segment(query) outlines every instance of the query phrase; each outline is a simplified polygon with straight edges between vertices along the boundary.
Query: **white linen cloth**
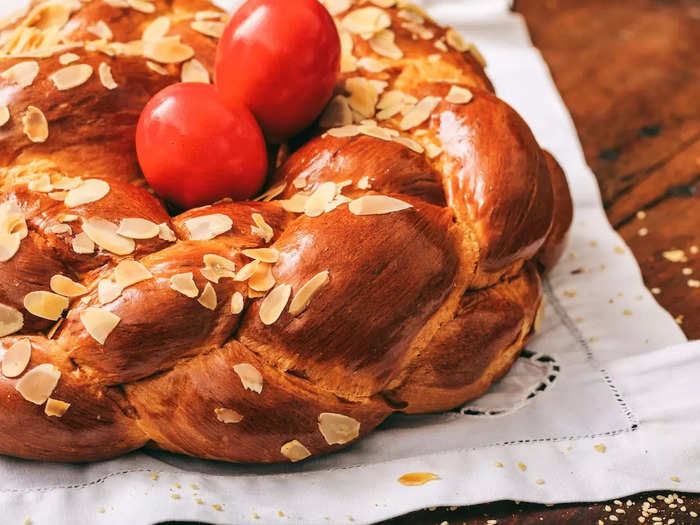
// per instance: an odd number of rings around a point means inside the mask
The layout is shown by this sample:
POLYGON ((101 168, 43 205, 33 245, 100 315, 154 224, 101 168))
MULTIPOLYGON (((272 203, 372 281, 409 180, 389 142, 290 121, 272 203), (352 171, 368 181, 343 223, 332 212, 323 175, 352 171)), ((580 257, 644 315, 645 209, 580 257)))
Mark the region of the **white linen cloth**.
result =
MULTIPOLYGON (((513 105, 529 123, 540 143, 555 155, 567 173, 575 199, 575 218, 567 255, 545 281, 548 307, 542 329, 509 375, 486 396, 455 412, 423 416, 394 416, 362 442, 341 453, 296 465, 246 466, 206 462, 163 453, 141 452, 111 461, 89 465, 47 464, 0 457, 0 505, 3 524, 19 524, 29 517, 34 524, 149 524, 164 520, 197 520, 214 523, 299 523, 373 522, 429 506, 473 504, 504 499, 549 503, 609 499, 651 489, 700 490, 700 342, 689 343, 670 315, 659 306, 643 285, 637 264, 604 216, 595 179, 586 164, 571 121, 540 56, 530 42, 523 22, 505 0, 425 0, 423 4, 440 22, 454 26, 479 45, 489 63, 488 71, 501 97, 513 105), (416 471, 434 472, 441 478, 419 487, 407 487, 395 481, 403 474, 416 471), (520 461, 528 466, 524 473, 516 466, 520 461), (606 447, 604 454, 593 447, 600 443, 606 447)), ((22 0, 3 0, 0 13, 22 4, 22 0)))

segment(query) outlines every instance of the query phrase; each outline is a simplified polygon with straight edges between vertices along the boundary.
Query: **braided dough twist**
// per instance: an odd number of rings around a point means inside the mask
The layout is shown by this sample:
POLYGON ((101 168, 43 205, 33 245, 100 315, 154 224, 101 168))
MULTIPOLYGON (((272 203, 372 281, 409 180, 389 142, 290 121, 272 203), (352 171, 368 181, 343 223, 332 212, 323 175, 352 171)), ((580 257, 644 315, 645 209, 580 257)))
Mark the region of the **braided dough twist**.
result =
POLYGON ((0 34, 0 342, 4 354, 0 379, 0 454, 57 461, 91 461, 113 457, 147 445, 198 457, 241 462, 295 461, 333 451, 364 436, 394 411, 419 413, 451 409, 481 394, 509 368, 536 327, 542 301, 539 272, 557 262, 572 217, 567 181, 554 159, 539 147, 528 127, 515 111, 495 96, 477 51, 452 30, 441 28, 420 11, 399 1, 325 0, 339 27, 343 48, 342 73, 335 96, 314 130, 280 149, 270 191, 260 202, 222 202, 173 216, 148 189, 137 167, 133 138, 138 115, 150 96, 175 81, 211 79, 216 42, 227 16, 203 0, 47 0, 5 21, 0 34))

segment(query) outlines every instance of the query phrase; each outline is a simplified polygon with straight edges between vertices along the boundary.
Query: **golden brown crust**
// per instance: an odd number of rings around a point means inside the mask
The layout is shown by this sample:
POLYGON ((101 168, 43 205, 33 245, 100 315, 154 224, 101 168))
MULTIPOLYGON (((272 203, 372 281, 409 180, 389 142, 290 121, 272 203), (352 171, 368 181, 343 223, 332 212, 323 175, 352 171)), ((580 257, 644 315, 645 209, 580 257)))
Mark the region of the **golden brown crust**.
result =
POLYGON ((229 203, 227 200, 170 217, 165 205, 149 191, 137 167, 133 136, 140 109, 154 93, 181 78, 183 62, 196 58, 212 76, 216 37, 224 18, 206 0, 161 0, 118 7, 123 0, 35 0, 28 14, 0 27, 0 103, 7 105, 9 121, 0 126, 0 351, 9 367, 0 374, 0 453, 33 459, 76 461, 105 459, 145 446, 222 461, 291 462, 338 449, 363 437, 395 410, 412 413, 451 409, 482 393, 509 368, 532 331, 542 301, 535 256, 546 267, 559 257, 571 219, 571 203, 564 175, 516 112, 495 96, 476 49, 404 3, 384 10, 365 0, 336 15, 345 55, 333 103, 288 157, 284 147, 265 202, 229 203), (149 42, 179 34, 182 55, 172 61, 146 48, 149 42), (73 88, 51 76, 70 65, 80 65, 84 77, 73 88))

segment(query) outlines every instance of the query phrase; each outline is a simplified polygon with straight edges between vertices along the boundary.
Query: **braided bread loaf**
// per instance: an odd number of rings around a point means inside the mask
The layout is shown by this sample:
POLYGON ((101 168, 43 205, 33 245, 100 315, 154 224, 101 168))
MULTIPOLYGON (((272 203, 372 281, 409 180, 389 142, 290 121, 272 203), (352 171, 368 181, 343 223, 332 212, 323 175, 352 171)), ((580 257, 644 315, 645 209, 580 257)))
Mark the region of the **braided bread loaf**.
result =
POLYGON ((2 347, 0 454, 55 461, 92 461, 116 456, 147 445, 198 457, 241 462, 295 461, 333 451, 364 436, 393 412, 418 413, 451 409, 479 395, 507 371, 534 330, 542 301, 539 273, 559 258, 571 219, 571 203, 565 177, 554 159, 539 147, 524 120, 494 95, 478 52, 452 30, 443 30, 417 9, 395 0, 324 0, 342 33, 343 61, 337 91, 315 129, 279 151, 269 191, 256 202, 221 202, 172 216, 146 186, 137 166, 133 140, 138 115, 150 96, 177 80, 209 82, 217 41, 227 17, 204 0, 42 0, 3 23, 0 41, 0 343, 2 347))

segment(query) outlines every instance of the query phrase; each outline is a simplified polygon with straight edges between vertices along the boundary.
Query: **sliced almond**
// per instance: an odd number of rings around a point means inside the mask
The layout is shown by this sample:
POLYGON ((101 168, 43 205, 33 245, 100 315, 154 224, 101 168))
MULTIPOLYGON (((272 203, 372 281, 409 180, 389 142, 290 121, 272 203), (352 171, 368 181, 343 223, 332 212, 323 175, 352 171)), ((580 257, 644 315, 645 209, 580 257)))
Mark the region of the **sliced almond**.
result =
POLYGON ((279 259, 279 251, 274 248, 261 248, 257 249, 246 249, 242 250, 242 254, 252 259, 258 260, 265 263, 276 263, 279 259))
POLYGON ((350 94, 348 99, 348 103, 351 109, 357 112, 365 118, 369 118, 374 115, 379 96, 379 94, 372 82, 367 79, 360 77, 354 77, 346 80, 345 87, 350 94))
POLYGON ((51 184, 51 180, 48 174, 43 174, 35 178, 28 183, 27 187, 30 191, 45 192, 49 192, 53 190, 53 185, 51 184))
POLYGON ((101 305, 104 305, 112 302, 121 296, 124 288, 115 282, 112 278, 100 280, 98 284, 98 300, 101 305))
POLYGON ((286 187, 286 182, 283 181, 278 184, 272 187, 254 199, 256 201, 264 201, 266 202, 271 201, 283 193, 286 187))
POLYGON ((55 389, 62 373, 52 364, 41 364, 26 373, 17 383, 15 387, 25 400, 40 406, 47 401, 55 389))
POLYGON ((276 281, 272 272, 272 265, 270 264, 260 262, 255 272, 248 281, 248 286, 253 290, 260 292, 265 292, 273 288, 276 283, 276 281))
POLYGON ((190 59, 194 56, 194 49, 187 45, 181 43, 179 35, 171 37, 164 37, 158 40, 144 42, 144 56, 147 58, 163 64, 180 63, 190 59))
POLYGON ((66 191, 56 191, 48 193, 48 197, 54 200, 61 202, 63 202, 67 196, 68 192, 66 191))
POLYGON ((347 98, 341 95, 336 95, 326 107, 322 116, 319 122, 319 126, 323 129, 341 127, 351 125, 353 121, 351 108, 350 107, 347 98))
POLYGON ((234 424, 238 423, 243 420, 243 416, 239 413, 234 410, 227 408, 217 408, 214 410, 217 420, 226 424, 234 424))
POLYGON ((84 181, 81 185, 76 188, 69 191, 63 203, 69 208, 76 207, 98 201, 105 197, 110 192, 110 186, 106 181, 98 179, 89 179, 84 181))
POLYGON ((266 325, 270 325, 276 322, 284 310, 289 300, 291 293, 291 286, 287 284, 280 284, 269 293, 261 302, 259 313, 262 323, 266 325))
POLYGON ((190 298, 194 298, 199 295, 199 291, 194 281, 192 271, 171 276, 170 281, 170 287, 177 292, 182 294, 190 298))
POLYGON ((324 213, 325 209, 328 205, 335 197, 337 193, 337 188, 334 182, 324 182, 317 187, 317 188, 306 201, 304 207, 304 213, 310 217, 317 217, 324 213))
POLYGON ((452 86, 449 93, 445 98, 446 101, 451 103, 458 104, 466 104, 472 100, 473 96, 470 90, 459 86, 452 86))
POLYGON ((234 262, 221 256, 213 254, 208 254, 203 257, 205 268, 201 269, 200 271, 205 278, 214 283, 219 283, 220 278, 235 278, 236 274, 236 266, 234 262))
POLYGON ((239 314, 243 311, 244 305, 244 300, 243 296, 240 292, 236 292, 232 295, 231 302, 231 312, 234 316, 239 314))
POLYGON ((54 417, 62 417, 66 413, 71 404, 57 399, 49 398, 46 403, 44 412, 47 416, 54 417))
POLYGON ((65 224, 55 224, 49 226, 44 229, 44 232, 48 234, 63 235, 63 234, 72 235, 72 229, 69 225, 65 224))
POLYGON ((363 57, 357 61, 357 66, 369 72, 374 73, 378 73, 384 71, 389 66, 383 62, 370 57, 363 57))
POLYGON ((345 444, 355 439, 359 436, 360 422, 351 417, 335 413, 323 413, 319 415, 318 424, 320 431, 326 441, 329 445, 336 444, 345 444))
POLYGON ((211 82, 209 72, 199 60, 193 58, 182 65, 181 74, 181 82, 191 82, 208 84, 211 82))
POLYGON ((282 455, 288 458, 292 462, 297 462, 305 459, 312 455, 310 452, 302 443, 295 439, 286 443, 282 445, 281 450, 282 455))
POLYGON ((225 27, 225 22, 206 20, 195 20, 190 24, 191 28, 200 33, 208 36, 216 38, 220 38, 222 34, 225 27))
POLYGON ((396 45, 394 32, 388 29, 386 29, 377 33, 369 40, 369 44, 372 50, 379 55, 396 60, 401 59, 404 55, 400 48, 396 45))
POLYGON ((429 159, 433 159, 437 157, 443 152, 443 148, 432 143, 433 142, 429 142, 425 144, 425 148, 429 159))
POLYGON ((4 105, 0 105, 0 127, 4 126, 9 120, 10 118, 10 113, 8 107, 4 105))
POLYGON ((2 359, 2 373, 5 377, 12 378, 18 377, 24 372, 30 361, 31 355, 31 342, 25 338, 14 343, 6 352, 2 359))
POLYGON ((391 26, 391 18, 385 11, 376 7, 365 7, 353 11, 344 17, 340 25, 349 32, 357 34, 373 34, 391 26))
POLYGON ((289 309, 289 313, 292 315, 297 315, 306 309, 315 294, 324 286, 329 282, 329 272, 324 270, 313 277, 302 286, 296 294, 291 302, 289 309))
POLYGON ((148 68, 157 73, 166 77, 169 73, 167 69, 159 64, 156 63, 151 61, 146 61, 146 64, 148 68))
POLYGON ((0 234, 0 262, 7 262, 13 258, 20 249, 22 237, 17 233, 12 233, 8 234, 0 234))
POLYGON ((233 366, 233 370, 239 377, 243 386, 246 390, 250 390, 259 394, 261 394, 263 387, 263 376, 254 366, 248 363, 241 363, 233 366))
POLYGON ((95 24, 87 27, 87 31, 99 39, 105 40, 109 40, 113 38, 113 33, 107 24, 102 20, 100 20, 95 24))
POLYGON ((104 346, 106 340, 116 327, 121 320, 118 316, 101 308, 89 307, 80 313, 80 319, 89 335, 99 343, 104 346))
POLYGON ((17 332, 23 328, 23 314, 18 310, 8 305, 0 304, 0 338, 17 332))
POLYGON ((424 152, 423 146, 417 142, 409 138, 405 137, 393 137, 393 141, 403 145, 415 152, 421 154, 424 152))
POLYGON ((233 225, 233 221, 228 216, 221 214, 214 214, 210 215, 201 216, 186 220, 184 224, 189 233, 192 240, 210 240, 232 229, 233 225))
POLYGON ((198 20, 219 19, 223 19, 226 17, 225 13, 219 11, 209 10, 199 11, 195 13, 195 19, 198 20))
POLYGON ((260 264, 260 261, 255 260, 245 265, 240 269, 233 280, 240 281, 246 281, 252 277, 257 271, 260 264))
POLYGON ((290 199, 280 201, 282 208, 287 211, 293 213, 303 213, 305 208, 306 203, 310 195, 307 194, 298 193, 293 195, 290 199))
POLYGON ((33 27, 39 30, 44 31, 56 30, 60 29, 68 22, 71 12, 75 9, 75 5, 66 1, 62 2, 58 1, 45 1, 36 6, 29 14, 22 24, 27 27, 33 27))
POLYGON ((33 106, 28 106, 28 107, 22 118, 23 127, 23 131, 30 141, 37 143, 42 143, 46 141, 49 135, 48 121, 41 110, 33 106))
POLYGON ((201 305, 210 310, 215 310, 217 306, 217 298, 216 293, 211 283, 207 282, 207 283, 201 295, 198 300, 201 305))
POLYGON ((25 295, 23 301, 25 309, 32 314, 41 318, 56 321, 69 306, 69 302, 67 298, 51 292, 43 291, 34 291, 25 295))
POLYGON ((94 253, 95 249, 95 244, 85 232, 82 232, 76 235, 72 241, 72 247, 73 251, 77 254, 90 254, 94 253))
POLYGON ((321 3, 324 5, 331 15, 335 16, 348 10, 353 4, 353 0, 321 0, 321 3))
POLYGON ((392 213, 414 207, 408 203, 395 198, 383 195, 366 195, 352 201, 349 205, 349 211, 355 215, 372 215, 392 213))
POLYGON ((117 232, 121 236, 133 239, 150 239, 160 235, 160 226, 151 221, 140 218, 127 218, 121 220, 117 232))
POLYGON ((175 234, 171 228, 165 223, 158 224, 159 232, 158 237, 163 240, 170 242, 174 242, 178 239, 175 234))
POLYGON ((89 80, 93 73, 93 69, 92 66, 85 64, 73 64, 58 70, 49 77, 51 79, 58 90, 68 90, 80 86, 89 80))
POLYGON ((115 90, 118 86, 113 77, 111 67, 107 63, 103 62, 99 65, 98 71, 101 83, 105 88, 109 90, 115 90))
POLYGON ((117 284, 124 289, 137 283, 154 278, 153 277, 152 273, 140 262, 132 260, 122 260, 117 266, 114 273, 114 277, 117 284))
POLYGON ((126 255, 132 253, 135 249, 135 243, 133 239, 130 239, 117 234, 118 227, 114 224, 101 218, 95 217, 89 219, 83 223, 83 230, 92 241, 98 246, 105 250, 117 255, 126 255))
POLYGON ((133 9, 143 13, 150 14, 155 12, 156 8, 155 4, 149 1, 143 0, 127 0, 128 5, 133 9))
POLYGON ((58 274, 51 277, 50 284, 51 290, 57 294, 70 298, 82 296, 88 292, 87 287, 63 275, 58 274))
POLYGON ((327 132, 328 135, 338 138, 343 138, 356 136, 361 133, 360 127, 355 125, 349 125, 338 128, 329 129, 327 132))
POLYGON ((462 35, 455 30, 451 28, 446 32, 445 36, 447 44, 456 50, 460 52, 467 52, 470 48, 470 44, 467 43, 462 36, 462 35))
POLYGON ((262 215, 258 213, 253 213, 251 217, 256 226, 251 226, 251 233, 260 237, 267 243, 271 241, 274 235, 274 231, 272 227, 267 223, 262 215))
POLYGON ((371 188, 371 185, 369 180, 369 176, 364 176, 359 179, 357 183, 357 188, 365 190, 371 188))
POLYGON ((31 86, 39 73, 39 64, 35 61, 26 61, 24 62, 20 62, 12 66, 3 72, 0 77, 23 88, 31 86))
POLYGON ((400 124, 400 129, 406 131, 422 124, 429 119, 432 113, 439 104, 441 99, 438 97, 429 96, 424 98, 405 115, 400 124))
POLYGON ((170 29, 171 25, 170 19, 166 16, 160 16, 150 23, 143 32, 142 39, 145 42, 158 40, 164 37, 170 29))

